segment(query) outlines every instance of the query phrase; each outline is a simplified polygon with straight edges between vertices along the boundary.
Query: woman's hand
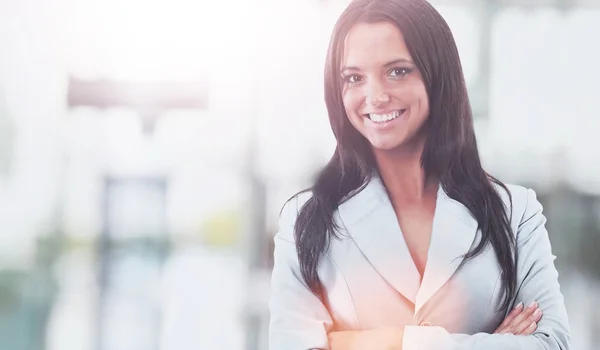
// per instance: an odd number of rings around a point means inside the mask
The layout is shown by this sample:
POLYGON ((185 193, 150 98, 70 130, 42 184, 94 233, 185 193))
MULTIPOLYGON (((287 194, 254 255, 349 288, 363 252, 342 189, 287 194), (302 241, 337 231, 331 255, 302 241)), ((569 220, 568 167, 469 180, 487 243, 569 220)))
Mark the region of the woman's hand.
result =
POLYGON ((330 350, 402 350, 403 329, 399 328, 385 327, 387 328, 381 328, 363 331, 350 331, 332 332, 328 334, 330 350))
POLYGON ((524 305, 521 303, 514 308, 494 333, 497 334, 501 334, 510 333, 516 335, 531 335, 537 328, 537 322, 542 318, 542 312, 539 308, 536 302, 532 302, 529 306, 524 309, 524 305))
MULTIPOLYGON (((333 350, 402 350, 403 328, 397 328, 387 327, 363 331, 350 331, 332 332, 328 334, 330 349, 333 350)), ((493 334, 498 334, 531 335, 537 328, 537 322, 542 318, 542 312, 535 301, 525 308, 521 303, 514 308, 493 334)))

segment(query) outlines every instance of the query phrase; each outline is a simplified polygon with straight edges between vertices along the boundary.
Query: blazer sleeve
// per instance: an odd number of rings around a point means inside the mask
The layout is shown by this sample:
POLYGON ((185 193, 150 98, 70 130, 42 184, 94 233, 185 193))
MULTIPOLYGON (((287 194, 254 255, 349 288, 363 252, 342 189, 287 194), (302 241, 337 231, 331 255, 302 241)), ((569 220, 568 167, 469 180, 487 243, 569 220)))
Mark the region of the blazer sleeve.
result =
POLYGON ((298 211, 298 200, 294 198, 288 202, 282 211, 279 222, 279 230, 274 238, 274 266, 271 279, 271 292, 269 302, 270 315, 269 332, 269 350, 298 350, 329 349, 327 333, 333 328, 333 322, 328 310, 317 296, 313 294, 304 282, 300 272, 296 246, 294 242, 293 229, 298 211))
POLYGON ((522 302, 526 305, 535 300, 543 312, 542 318, 538 323, 538 327, 534 334, 527 336, 518 336, 510 334, 496 334, 478 333, 473 335, 459 334, 451 334, 441 327, 430 327, 406 326, 404 330, 403 350, 559 350, 570 350, 570 332, 566 310, 558 281, 558 273, 554 265, 555 257, 552 253, 548 233, 545 227, 546 219, 542 212, 542 206, 537 200, 533 190, 526 189, 527 205, 517 230, 517 245, 518 251, 517 268, 518 290, 515 302, 522 302))

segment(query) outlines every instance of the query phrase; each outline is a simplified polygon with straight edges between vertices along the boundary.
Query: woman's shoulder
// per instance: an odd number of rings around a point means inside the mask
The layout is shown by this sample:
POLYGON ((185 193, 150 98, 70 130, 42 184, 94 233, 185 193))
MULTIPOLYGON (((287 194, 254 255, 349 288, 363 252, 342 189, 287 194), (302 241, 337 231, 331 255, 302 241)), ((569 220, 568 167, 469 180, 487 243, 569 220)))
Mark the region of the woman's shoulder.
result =
POLYGON ((513 184, 504 184, 505 188, 498 184, 496 184, 496 189, 500 195, 507 209, 509 209, 509 213, 511 217, 511 222, 520 224, 534 215, 542 212, 542 204, 538 201, 536 192, 530 188, 513 184))
POLYGON ((294 241, 293 234, 293 229, 297 218, 300 211, 304 205, 312 196, 312 191, 303 191, 293 196, 286 201, 283 206, 280 213, 279 218, 279 229, 278 236, 283 239, 290 241, 294 241))

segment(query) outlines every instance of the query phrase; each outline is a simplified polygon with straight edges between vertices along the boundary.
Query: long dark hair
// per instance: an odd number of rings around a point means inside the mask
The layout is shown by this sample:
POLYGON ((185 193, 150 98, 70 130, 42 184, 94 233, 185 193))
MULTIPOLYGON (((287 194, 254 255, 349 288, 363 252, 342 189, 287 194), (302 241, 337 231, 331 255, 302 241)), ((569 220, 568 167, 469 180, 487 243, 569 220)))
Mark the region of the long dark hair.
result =
POLYGON ((332 239, 338 237, 339 230, 332 216, 341 203, 366 186, 376 166, 372 152, 367 140, 350 124, 343 105, 339 72, 344 40, 350 29, 358 22, 373 23, 385 21, 394 24, 402 33, 409 51, 422 75, 429 98, 430 114, 424 126, 427 137, 421 159, 421 165, 426 175, 438 177, 442 187, 449 197, 463 204, 477 220, 482 237, 477 246, 465 255, 466 260, 479 255, 490 243, 494 249, 502 270, 504 296, 501 309, 507 310, 516 291, 516 252, 515 241, 506 207, 494 184, 499 186, 511 196, 506 186, 483 170, 478 152, 472 119, 472 114, 458 52, 450 29, 439 13, 426 0, 353 0, 341 15, 334 28, 328 51, 325 69, 325 98, 331 126, 338 144, 331 159, 319 173, 313 186, 308 189, 312 195, 300 210, 295 224, 294 231, 301 273, 308 287, 319 296, 323 289, 317 271, 320 258, 332 239))

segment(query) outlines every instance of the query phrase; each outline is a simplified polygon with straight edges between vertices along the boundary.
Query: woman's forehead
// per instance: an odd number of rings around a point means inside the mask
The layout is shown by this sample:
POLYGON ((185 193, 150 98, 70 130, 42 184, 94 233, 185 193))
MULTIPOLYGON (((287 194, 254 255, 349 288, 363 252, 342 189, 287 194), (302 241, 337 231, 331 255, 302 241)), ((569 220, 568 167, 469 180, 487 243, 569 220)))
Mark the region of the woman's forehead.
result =
POLYGON ((383 65, 394 60, 403 59, 410 61, 411 57, 401 32, 395 25, 388 22, 378 22, 376 23, 359 23, 353 26, 346 36, 344 40, 343 50, 341 59, 342 67, 346 66, 357 67, 372 65, 383 65))

